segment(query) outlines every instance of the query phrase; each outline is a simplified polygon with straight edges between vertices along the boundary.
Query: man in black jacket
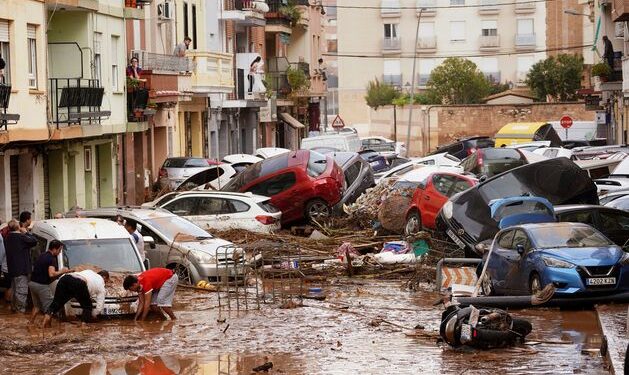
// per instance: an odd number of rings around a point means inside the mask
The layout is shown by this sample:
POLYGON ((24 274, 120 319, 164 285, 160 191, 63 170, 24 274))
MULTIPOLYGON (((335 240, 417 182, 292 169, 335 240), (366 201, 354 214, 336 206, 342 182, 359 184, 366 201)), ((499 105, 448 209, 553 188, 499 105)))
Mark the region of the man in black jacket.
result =
POLYGON ((12 280, 12 288, 13 292, 12 301, 12 310, 18 312, 25 313, 27 302, 29 277, 32 271, 31 258, 31 249, 37 244, 37 240, 28 232, 26 226, 21 226, 17 221, 13 220, 9 224, 10 232, 7 237, 5 244, 8 272, 12 280))
POLYGON ((612 42, 611 42, 607 36, 603 36, 602 38, 604 46, 604 52, 603 57, 612 70, 613 72, 614 66, 614 51, 612 42))

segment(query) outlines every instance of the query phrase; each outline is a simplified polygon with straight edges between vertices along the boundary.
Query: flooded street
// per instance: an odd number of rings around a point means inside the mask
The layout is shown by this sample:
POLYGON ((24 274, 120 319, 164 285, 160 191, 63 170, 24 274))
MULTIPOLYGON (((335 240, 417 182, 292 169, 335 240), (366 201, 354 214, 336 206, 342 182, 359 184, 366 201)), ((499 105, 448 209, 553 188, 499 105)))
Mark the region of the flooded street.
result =
POLYGON ((529 339, 550 342, 503 350, 479 351, 455 350, 437 345, 435 338, 410 337, 404 334, 420 323, 428 331, 437 333, 441 310, 431 306, 437 295, 431 293, 402 291, 399 282, 371 282, 361 285, 341 281, 336 285, 326 287, 327 301, 304 300, 304 307, 282 309, 274 305, 263 305, 262 309, 239 313, 218 311, 216 294, 183 289, 179 289, 175 305, 178 321, 135 323, 129 320, 114 320, 101 322, 82 328, 75 324, 57 323, 43 333, 40 329, 27 328, 25 317, 4 314, 0 329, 15 342, 22 344, 18 352, 3 351, 2 360, 7 373, 37 374, 42 373, 99 374, 106 368, 111 374, 160 373, 215 374, 249 374, 253 368, 268 362, 274 363, 271 373, 302 374, 394 373, 398 374, 425 373, 459 373, 491 374, 499 372, 551 374, 574 373, 594 374, 605 373, 605 363, 598 354, 589 354, 583 349, 598 349, 602 340, 594 311, 526 310, 513 312, 515 316, 529 319, 534 327, 529 339))

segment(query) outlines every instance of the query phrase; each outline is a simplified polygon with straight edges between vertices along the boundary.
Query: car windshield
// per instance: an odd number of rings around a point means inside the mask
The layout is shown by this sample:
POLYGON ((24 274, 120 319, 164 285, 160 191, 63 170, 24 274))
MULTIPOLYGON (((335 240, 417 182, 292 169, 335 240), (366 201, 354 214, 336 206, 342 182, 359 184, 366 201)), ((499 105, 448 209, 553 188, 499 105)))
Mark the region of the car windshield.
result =
POLYGON ((317 152, 310 151, 310 155, 309 160, 307 166, 307 172, 309 176, 313 177, 317 177, 321 175, 326 170, 327 166, 327 161, 325 156, 317 152))
POLYGON ((274 173, 282 169, 288 168, 289 154, 283 154, 270 158, 269 158, 254 164, 240 173, 229 181, 221 190, 233 192, 239 192, 242 188, 258 178, 274 173))
POLYGON ((530 230, 538 247, 543 248, 558 248, 569 247, 573 248, 594 247, 611 246, 612 244, 608 239, 597 231, 590 227, 567 225, 561 226, 553 226, 534 228, 530 230))
POLYGON ((178 216, 170 216, 164 217, 146 220, 147 224, 153 227, 171 241, 178 235, 177 242, 183 242, 203 239, 212 238, 210 234, 191 222, 178 216))
POLYGON ((117 272, 136 273, 142 271, 140 260, 131 242, 131 238, 122 238, 120 239, 97 239, 75 240, 64 241, 64 248, 63 252, 64 266, 71 268, 81 265, 92 265, 111 272, 117 272))

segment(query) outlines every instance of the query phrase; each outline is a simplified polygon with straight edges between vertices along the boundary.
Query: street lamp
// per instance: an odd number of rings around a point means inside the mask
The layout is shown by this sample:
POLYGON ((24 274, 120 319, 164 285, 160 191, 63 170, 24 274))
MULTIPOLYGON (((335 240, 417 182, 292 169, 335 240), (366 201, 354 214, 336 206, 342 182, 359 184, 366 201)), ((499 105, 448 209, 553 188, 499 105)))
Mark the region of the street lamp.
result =
POLYGON ((407 158, 410 153, 410 149, 411 143, 410 144, 411 132, 411 127, 413 108, 414 95, 416 79, 416 68, 417 52, 417 48, 419 35, 419 30, 422 13, 427 8, 420 8, 418 18, 416 29, 414 49, 413 64, 411 82, 410 101, 409 116, 409 120, 407 130, 407 138, 406 142, 407 150, 407 158))

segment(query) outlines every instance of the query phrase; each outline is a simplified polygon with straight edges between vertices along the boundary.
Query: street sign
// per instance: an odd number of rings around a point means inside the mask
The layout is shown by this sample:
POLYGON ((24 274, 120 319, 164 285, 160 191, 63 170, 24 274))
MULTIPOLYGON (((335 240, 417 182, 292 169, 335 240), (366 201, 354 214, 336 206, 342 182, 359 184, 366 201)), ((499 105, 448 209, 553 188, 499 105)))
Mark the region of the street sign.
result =
POLYGON ((345 124, 340 115, 337 115, 331 125, 333 128, 339 130, 345 127, 345 124))
POLYGON ((571 117, 566 115, 560 118, 560 124, 564 129, 568 129, 573 125, 573 121, 571 117))

